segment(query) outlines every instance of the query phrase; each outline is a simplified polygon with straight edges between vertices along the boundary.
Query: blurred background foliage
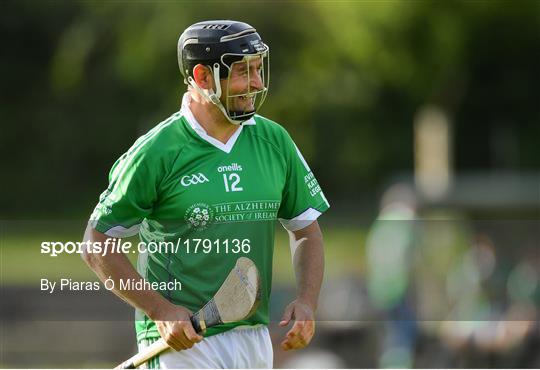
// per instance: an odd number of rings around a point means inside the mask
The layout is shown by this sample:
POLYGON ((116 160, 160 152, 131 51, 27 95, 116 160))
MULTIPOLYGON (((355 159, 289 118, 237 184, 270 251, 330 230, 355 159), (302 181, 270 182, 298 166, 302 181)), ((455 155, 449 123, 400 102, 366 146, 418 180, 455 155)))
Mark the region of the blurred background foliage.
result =
POLYGON ((478 169, 524 171, 538 170, 540 162, 540 116, 538 88, 540 81, 540 1, 365 1, 230 1, 164 2, 88 1, 2 1, 0 18, 3 47, 0 69, 2 74, 0 153, 2 157, 3 196, 0 201, 2 218, 48 217, 53 212, 60 216, 87 215, 106 186, 109 167, 143 133, 178 109, 184 87, 176 62, 176 43, 181 31, 194 22, 207 19, 238 19, 254 25, 271 49, 271 75, 270 94, 260 113, 284 125, 302 149, 336 210, 359 212, 373 217, 377 204, 376 193, 397 174, 413 171, 413 120, 418 108, 431 103, 445 110, 453 123, 456 171, 478 169))

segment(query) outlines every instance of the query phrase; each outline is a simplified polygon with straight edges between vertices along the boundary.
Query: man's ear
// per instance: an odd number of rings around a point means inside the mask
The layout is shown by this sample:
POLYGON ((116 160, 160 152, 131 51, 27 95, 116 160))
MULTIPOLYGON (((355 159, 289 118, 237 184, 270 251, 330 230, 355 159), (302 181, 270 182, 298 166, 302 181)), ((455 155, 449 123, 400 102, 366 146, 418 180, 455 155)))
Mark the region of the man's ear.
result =
POLYGON ((208 67, 201 64, 197 64, 193 69, 193 73, 194 79, 197 85, 203 89, 214 89, 213 77, 208 67))

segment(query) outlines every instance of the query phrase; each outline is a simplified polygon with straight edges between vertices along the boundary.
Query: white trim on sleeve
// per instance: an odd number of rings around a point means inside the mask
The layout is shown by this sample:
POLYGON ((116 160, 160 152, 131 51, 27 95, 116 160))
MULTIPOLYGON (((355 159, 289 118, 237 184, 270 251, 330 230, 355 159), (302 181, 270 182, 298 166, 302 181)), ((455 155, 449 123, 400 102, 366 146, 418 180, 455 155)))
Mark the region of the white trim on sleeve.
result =
POLYGON ((285 229, 289 231, 296 231, 304 228, 308 226, 316 220, 322 213, 312 207, 307 210, 290 220, 279 218, 280 222, 285 229))
POLYGON ((326 203, 327 207, 330 207, 330 205, 327 199, 322 191, 320 191, 320 194, 325 203, 326 203))
POLYGON ((136 224, 128 228, 126 228, 120 225, 114 227, 106 231, 104 234, 110 237, 116 238, 120 238, 129 237, 139 234, 140 224, 136 224))
POLYGON ((304 166, 305 169, 308 173, 312 171, 311 170, 305 159, 298 148, 294 142, 293 143, 296 149, 297 153, 298 156, 304 166))
MULTIPOLYGON (((130 237, 138 234, 141 224, 137 224, 127 228, 120 225, 115 226, 111 228, 104 232, 104 234, 110 237, 117 238, 130 237)), ((99 220, 91 218, 87 223, 95 230, 97 230, 97 227, 100 222, 99 220)), ((109 226, 105 224, 101 224, 101 226, 109 226)))

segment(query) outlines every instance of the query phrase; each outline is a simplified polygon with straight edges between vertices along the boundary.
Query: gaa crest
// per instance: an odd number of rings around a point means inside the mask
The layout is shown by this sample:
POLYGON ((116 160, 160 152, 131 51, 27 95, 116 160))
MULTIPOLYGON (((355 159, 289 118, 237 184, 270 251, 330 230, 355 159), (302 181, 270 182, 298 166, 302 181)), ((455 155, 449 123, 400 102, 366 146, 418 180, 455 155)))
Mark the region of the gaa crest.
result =
POLYGON ((213 211, 209 205, 204 203, 196 203, 189 207, 186 212, 184 218, 189 227, 198 230, 204 230, 210 225, 213 220, 213 211))

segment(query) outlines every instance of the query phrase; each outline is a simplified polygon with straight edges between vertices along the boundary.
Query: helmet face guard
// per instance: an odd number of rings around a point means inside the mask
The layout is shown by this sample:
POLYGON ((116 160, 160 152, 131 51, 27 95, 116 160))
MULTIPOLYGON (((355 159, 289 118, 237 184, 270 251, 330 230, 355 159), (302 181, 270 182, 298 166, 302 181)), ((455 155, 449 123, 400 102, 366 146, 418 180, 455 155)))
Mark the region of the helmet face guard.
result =
POLYGON ((225 107, 226 115, 231 122, 237 124, 245 121, 251 118, 262 105, 268 92, 270 76, 269 63, 269 49, 257 54, 248 55, 234 54, 227 53, 222 56, 222 64, 228 66, 228 72, 226 87, 227 91, 223 94, 221 101, 225 101, 225 107), (242 59, 232 62, 229 67, 224 61, 230 57, 242 59), (239 92, 230 91, 234 84, 245 88, 239 92))
POLYGON ((185 82, 207 100, 219 108, 230 123, 239 125, 251 118, 263 103, 268 92, 269 82, 269 48, 262 41, 255 29, 246 23, 231 21, 207 21, 192 25, 181 35, 178 44, 178 58, 179 66, 185 82), (198 63, 208 67, 214 79, 215 89, 202 89, 195 81, 193 77, 193 69, 198 63))

